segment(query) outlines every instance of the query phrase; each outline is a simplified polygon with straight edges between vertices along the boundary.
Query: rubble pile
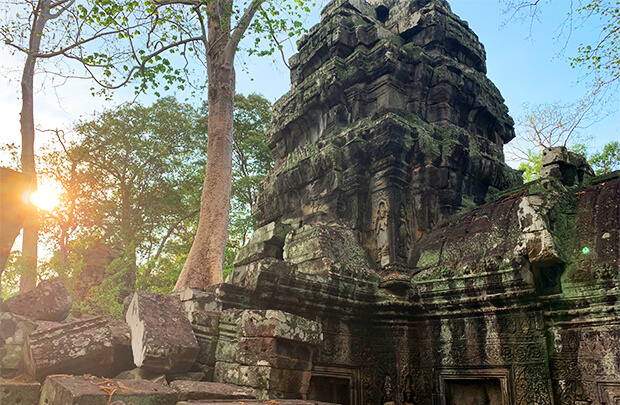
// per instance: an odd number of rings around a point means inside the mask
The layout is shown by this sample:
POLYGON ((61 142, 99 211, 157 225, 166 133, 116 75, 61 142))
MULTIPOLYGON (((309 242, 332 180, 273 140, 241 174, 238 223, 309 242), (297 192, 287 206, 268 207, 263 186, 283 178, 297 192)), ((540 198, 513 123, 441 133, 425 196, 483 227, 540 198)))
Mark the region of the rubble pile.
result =
POLYGON ((206 311, 200 308, 200 301, 186 298, 205 297, 204 291, 192 290, 170 295, 141 292, 134 293, 127 309, 125 321, 87 315, 79 318, 68 317, 71 299, 61 280, 43 280, 34 291, 7 299, 0 314, 1 345, 0 350, 0 404, 5 405, 104 405, 110 404, 171 405, 194 401, 223 403, 274 396, 301 399, 308 389, 313 348, 321 339, 320 324, 280 311, 206 311), (285 392, 291 380, 295 380, 295 392, 285 392), (286 378, 277 386, 275 374, 286 378), (264 344, 252 346, 255 340, 264 344))

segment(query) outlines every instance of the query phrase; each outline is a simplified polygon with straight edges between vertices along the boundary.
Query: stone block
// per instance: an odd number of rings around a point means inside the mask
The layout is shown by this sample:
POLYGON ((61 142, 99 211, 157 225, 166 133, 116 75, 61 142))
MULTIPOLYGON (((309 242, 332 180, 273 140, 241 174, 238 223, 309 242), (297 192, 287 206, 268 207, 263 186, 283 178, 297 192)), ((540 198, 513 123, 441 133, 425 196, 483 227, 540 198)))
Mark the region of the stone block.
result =
POLYGON ((309 345, 284 339, 264 337, 259 337, 255 338, 242 338, 238 340, 223 339, 217 354, 217 361, 247 365, 268 365, 274 368, 308 371, 312 369, 312 355, 315 347, 309 345))
POLYGON ((59 375, 48 377, 43 386, 39 404, 44 405, 107 405, 118 401, 130 405, 174 405, 177 401, 177 392, 160 383, 144 380, 113 380, 90 376, 73 376, 59 375))
POLYGON ((323 338, 321 324, 317 322, 298 316, 281 311, 275 310, 247 310, 242 312, 239 320, 242 334, 245 337, 270 337, 281 338, 308 344, 315 345, 320 344, 323 338))
POLYGON ((229 363, 218 362, 215 367, 215 372, 214 379, 219 382, 244 386, 264 390, 304 394, 308 391, 311 375, 310 371, 291 370, 279 369, 267 366, 247 366, 229 363))
POLYGON ((22 355, 22 351, 26 338, 30 332, 36 328, 36 324, 28 318, 5 312, 0 314, 0 369, 3 377, 12 377, 18 374, 19 365, 22 355))
POLYGON ((256 399, 251 389, 230 384, 211 382, 203 382, 178 380, 170 382, 170 387, 178 392, 178 399, 181 401, 198 400, 237 399, 235 400, 256 399))
POLYGON ((326 277, 331 273, 363 279, 378 280, 378 276, 371 267, 367 251, 361 246, 355 232, 347 227, 339 225, 305 225, 300 228, 289 233, 286 238, 283 257, 286 262, 298 265, 298 272, 326 277))
POLYGON ((39 396, 41 387, 40 383, 24 380, 20 378, 14 379, 4 379, 0 378, 0 404, 7 405, 37 405, 39 402, 39 396))
POLYGON ((237 265, 227 280, 227 283, 233 284, 240 287, 248 289, 256 289, 258 286, 260 281, 264 279, 264 274, 268 272, 271 273, 277 273, 278 275, 285 276, 292 273, 294 268, 289 264, 279 259, 271 258, 266 258, 254 261, 245 265, 237 265))
POLYGON ((177 295, 181 301, 186 312, 189 318, 193 311, 221 311, 221 301, 219 303, 217 291, 203 291, 201 290, 188 288, 172 294, 173 295, 177 295))
POLYGON ((197 362, 205 365, 211 365, 211 366, 215 364, 215 356, 216 350, 218 343, 218 337, 214 336, 202 335, 197 332, 196 337, 199 347, 199 353, 197 357, 197 362))
POLYGON ((72 301, 69 294, 60 278, 41 281, 34 290, 24 294, 19 294, 4 301, 2 305, 3 311, 9 312, 20 315, 26 316, 34 320, 57 321, 63 321, 68 315, 72 306, 72 301))
MULTIPOLYGON (((197 363, 196 362, 192 368, 195 372, 199 372, 204 376, 200 379, 203 381, 213 381, 214 379, 214 365, 208 365, 197 363)), ((175 378, 178 379, 185 379, 183 378, 175 378)), ((171 375, 171 378, 175 376, 171 375)))
POLYGON ((257 260, 268 258, 274 258, 281 259, 283 252, 282 250, 286 236, 290 231, 294 229, 293 225, 289 222, 281 223, 272 222, 254 231, 250 242, 244 247, 240 249, 235 260, 235 265, 238 266, 244 265, 257 260))
POLYGON ((42 326, 31 332, 26 341, 24 360, 24 370, 36 379, 41 380, 51 374, 81 374, 85 373, 103 375, 109 371, 114 357, 114 346, 107 318, 93 317, 92 318, 80 319, 67 323, 42 326))
POLYGON ((194 331, 199 331, 202 335, 213 336, 217 336, 219 332, 219 311, 208 311, 202 310, 194 306, 184 307, 187 317, 191 324, 194 331))
POLYGON ((178 295, 165 295, 141 291, 134 294, 126 315, 126 319, 131 329, 134 364, 138 367, 165 373, 182 373, 188 371, 195 361, 199 352, 199 347, 193 332, 191 323, 187 318, 178 295))

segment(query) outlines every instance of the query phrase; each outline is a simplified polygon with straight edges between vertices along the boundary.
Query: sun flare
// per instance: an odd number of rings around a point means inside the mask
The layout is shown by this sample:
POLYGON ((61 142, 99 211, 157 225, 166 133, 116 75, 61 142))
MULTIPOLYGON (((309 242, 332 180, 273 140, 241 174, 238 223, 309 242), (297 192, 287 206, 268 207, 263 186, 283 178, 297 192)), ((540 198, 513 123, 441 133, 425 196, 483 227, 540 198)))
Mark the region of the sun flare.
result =
POLYGON ((52 184, 48 184, 44 183, 39 186, 35 192, 30 195, 30 201, 36 206, 40 209, 47 211, 51 211, 59 205, 60 201, 60 193, 57 187, 52 184))

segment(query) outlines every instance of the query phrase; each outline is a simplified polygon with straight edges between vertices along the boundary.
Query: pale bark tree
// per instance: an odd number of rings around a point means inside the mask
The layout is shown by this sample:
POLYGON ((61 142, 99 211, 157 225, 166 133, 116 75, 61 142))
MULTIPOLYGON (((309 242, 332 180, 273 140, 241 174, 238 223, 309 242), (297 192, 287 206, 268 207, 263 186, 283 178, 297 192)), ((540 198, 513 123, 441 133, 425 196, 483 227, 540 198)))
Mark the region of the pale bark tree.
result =
MULTIPOLYGON (((196 235, 189 254, 175 287, 175 291, 185 288, 203 288, 223 281, 222 273, 229 218, 232 176, 233 142, 233 119, 235 88, 235 59, 240 42, 251 25, 257 12, 261 14, 260 22, 252 25, 256 33, 266 33, 269 38, 275 38, 275 32, 287 25, 284 19, 275 21, 270 16, 270 11, 262 6, 273 7, 270 2, 262 0, 253 0, 246 4, 242 12, 236 14, 235 10, 240 8, 231 0, 219 0, 208 2, 197 0, 161 0, 155 3, 160 6, 181 5, 191 7, 196 16, 200 31, 194 39, 202 44, 208 79, 208 107, 209 113, 207 158, 205 176, 201 199, 201 210, 196 235)), ((291 32, 298 31, 301 25, 298 21, 291 21, 291 32)), ((281 50, 281 45, 277 44, 270 51, 281 50)))

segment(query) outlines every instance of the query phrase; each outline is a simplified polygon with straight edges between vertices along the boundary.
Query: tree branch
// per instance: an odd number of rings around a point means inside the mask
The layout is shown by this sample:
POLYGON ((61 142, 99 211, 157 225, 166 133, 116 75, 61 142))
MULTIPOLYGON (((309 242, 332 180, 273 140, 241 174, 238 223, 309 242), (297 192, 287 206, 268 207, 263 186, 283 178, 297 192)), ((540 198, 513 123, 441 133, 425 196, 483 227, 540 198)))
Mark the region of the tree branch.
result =
POLYGON ((255 14, 263 2, 263 0, 253 0, 247 8, 242 16, 239 20, 237 25, 234 29, 225 47, 226 60, 232 63, 238 45, 250 24, 255 14))

